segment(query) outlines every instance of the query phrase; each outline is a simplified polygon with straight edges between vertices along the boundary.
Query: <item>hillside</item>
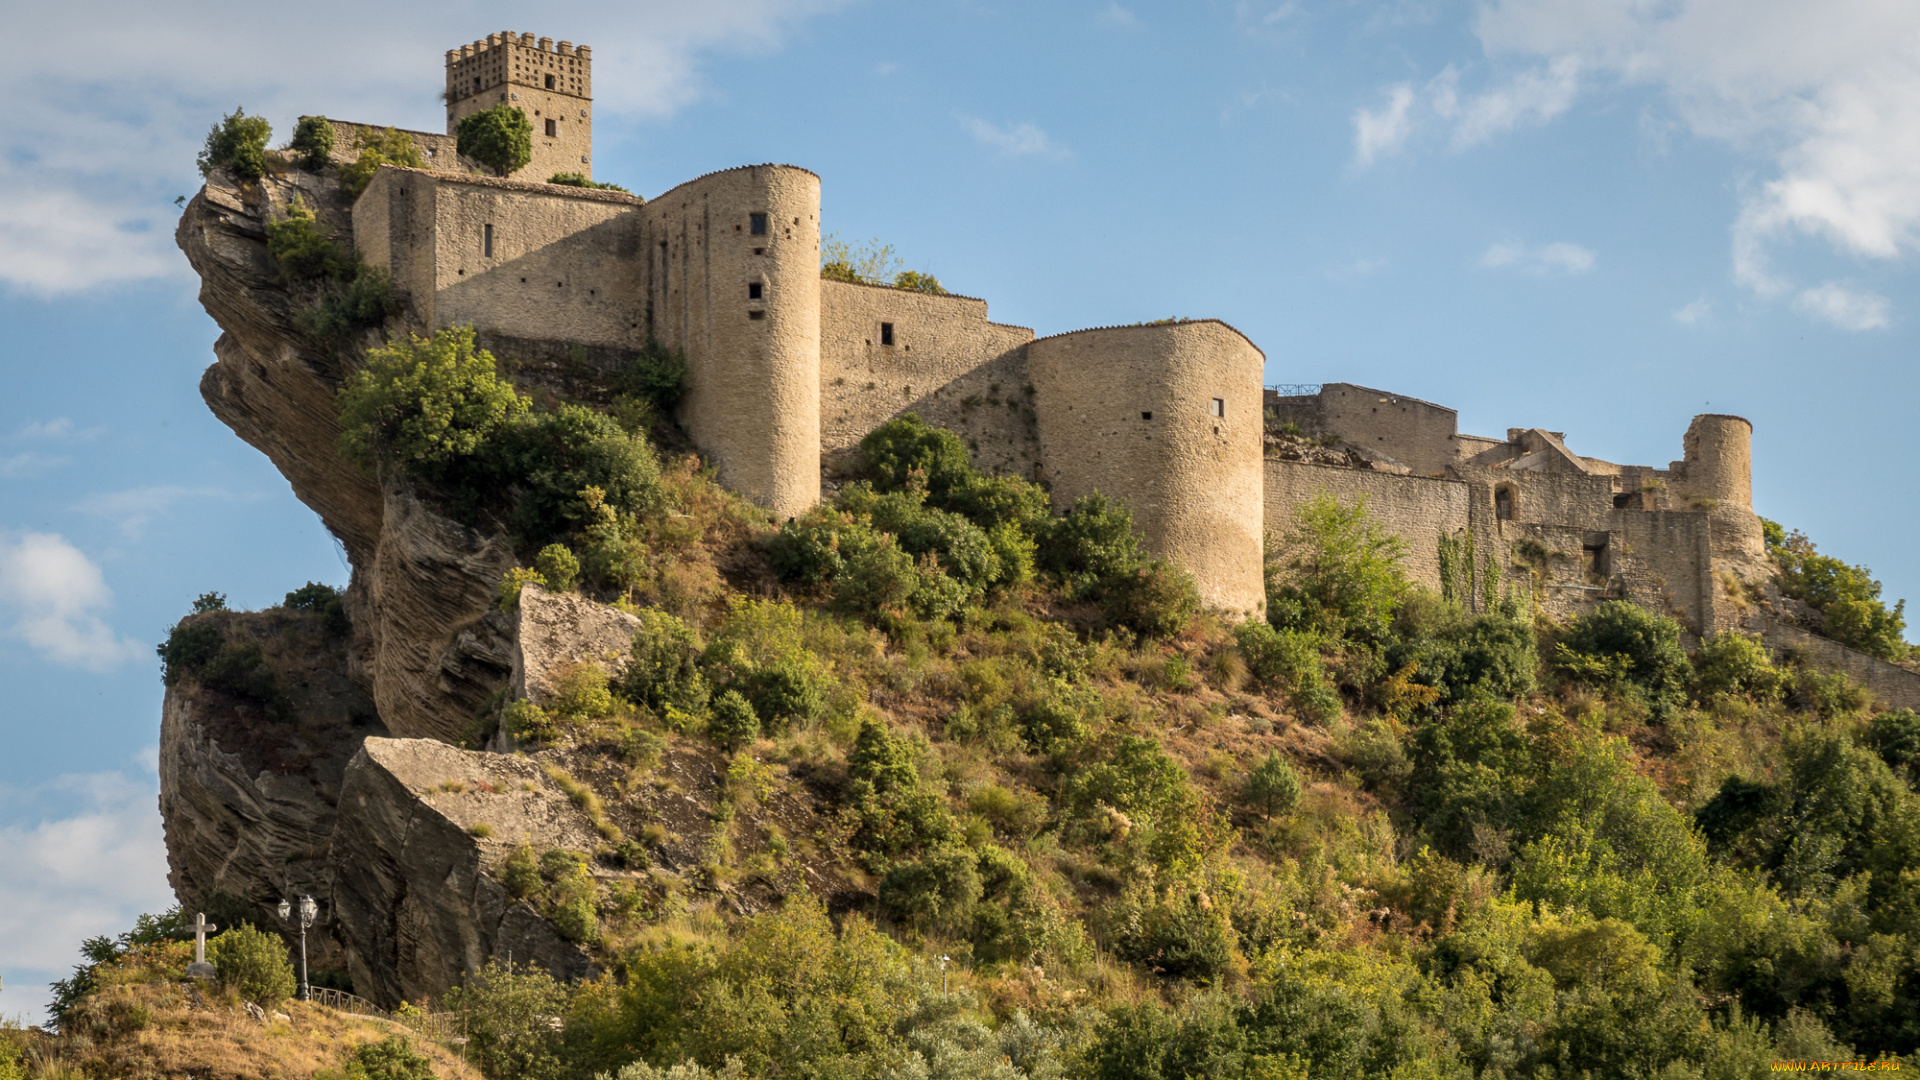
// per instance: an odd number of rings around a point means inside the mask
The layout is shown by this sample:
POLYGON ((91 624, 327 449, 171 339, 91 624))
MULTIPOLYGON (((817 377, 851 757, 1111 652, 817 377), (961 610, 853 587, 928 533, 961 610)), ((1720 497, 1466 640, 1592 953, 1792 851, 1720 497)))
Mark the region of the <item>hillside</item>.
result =
POLYGON ((265 925, 289 875, 324 901, 333 977, 387 1007, 431 997, 469 1018, 481 1067, 494 1077, 729 1073, 748 1076, 1750 1076, 1776 1061, 1890 1060, 1920 1048, 1920 718, 1736 633, 1685 647, 1677 622, 1622 601, 1562 623, 1547 618, 1528 581, 1435 593, 1407 584, 1401 546, 1355 504, 1309 500, 1269 556, 1266 621, 1240 624, 1200 609, 1185 575, 1141 551, 1125 507, 1090 497, 1059 516, 1032 482, 977 471, 959 438, 907 416, 875 430, 819 509, 781 522, 715 484, 674 424, 672 354, 493 355, 471 330, 409 339, 404 307, 354 267, 332 178, 279 170, 254 183, 212 174, 178 234, 224 332, 202 389, 215 413, 270 457, 346 546, 355 574, 343 596, 312 586, 266 613, 186 616, 169 639, 163 789, 174 883, 184 904, 265 925), (509 1023, 533 999, 552 1026, 509 1023))

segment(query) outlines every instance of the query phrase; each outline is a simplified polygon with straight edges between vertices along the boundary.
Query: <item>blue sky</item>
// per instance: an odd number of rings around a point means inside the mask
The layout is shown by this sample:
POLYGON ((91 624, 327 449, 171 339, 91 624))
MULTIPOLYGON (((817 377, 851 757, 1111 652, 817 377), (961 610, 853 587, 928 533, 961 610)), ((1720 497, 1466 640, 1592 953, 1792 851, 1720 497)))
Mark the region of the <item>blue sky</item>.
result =
POLYGON ((520 5, 479 2, 412 10, 354 0, 273 16, 227 1, 144 5, 81 1, 9 13, 18 50, 0 74, 11 108, 0 146, 0 630, 11 752, 0 762, 0 1013, 40 1019, 47 981, 75 960, 77 941, 169 903, 154 795, 160 685, 151 646, 203 590, 261 607, 308 580, 345 583, 337 547, 267 462, 213 419, 196 394, 216 331, 171 240, 176 197, 196 190, 193 155, 209 124, 237 104, 269 117, 283 139, 301 112, 438 130, 443 50, 498 30, 528 31, 594 46, 597 175, 649 196, 709 170, 768 160, 804 165, 823 175, 823 226, 854 242, 877 236, 955 290, 989 299, 993 317, 1045 332, 1171 316, 1221 316, 1265 348, 1268 382, 1356 381, 1458 407, 1463 430, 1497 436, 1513 425, 1565 430, 1575 451, 1622 462, 1666 464, 1695 412, 1735 412, 1754 420, 1756 508, 1879 573, 1890 597, 1920 596, 1912 407, 1920 293, 1920 8, 1900 0, 1559 0, 1201 3, 577 2, 549 22, 520 5), (353 42, 348 26, 389 26, 387 36, 353 42))

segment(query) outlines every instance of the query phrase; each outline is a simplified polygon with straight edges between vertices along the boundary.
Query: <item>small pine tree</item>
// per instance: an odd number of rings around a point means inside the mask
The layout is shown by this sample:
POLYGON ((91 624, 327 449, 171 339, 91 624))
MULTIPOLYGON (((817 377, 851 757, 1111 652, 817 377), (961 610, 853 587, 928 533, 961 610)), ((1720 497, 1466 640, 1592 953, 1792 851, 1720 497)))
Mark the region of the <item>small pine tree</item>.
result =
POLYGON ((748 700, 737 691, 728 690, 713 701, 707 729, 714 741, 731 753, 742 744, 758 738, 760 731, 760 720, 748 700))
POLYGON ((1289 813, 1298 805, 1302 792, 1302 784, 1296 772, 1286 760, 1274 751, 1247 776, 1245 788, 1247 800, 1261 809, 1265 817, 1270 818, 1276 813, 1283 814, 1289 813))
POLYGON ((566 546, 557 543, 548 545, 536 555, 536 567, 547 588, 557 592, 571 591, 576 584, 580 568, 579 561, 566 546))
POLYGON ((260 179, 266 172, 265 152, 271 137, 271 126, 265 118, 246 115, 241 108, 234 111, 211 129, 196 163, 203 177, 208 176, 215 170, 223 168, 239 179, 260 179))
POLYGON ((460 154, 472 159, 500 176, 505 177, 525 166, 531 161, 531 124, 525 113, 517 107, 505 103, 469 116, 460 121, 456 130, 457 148, 460 154))

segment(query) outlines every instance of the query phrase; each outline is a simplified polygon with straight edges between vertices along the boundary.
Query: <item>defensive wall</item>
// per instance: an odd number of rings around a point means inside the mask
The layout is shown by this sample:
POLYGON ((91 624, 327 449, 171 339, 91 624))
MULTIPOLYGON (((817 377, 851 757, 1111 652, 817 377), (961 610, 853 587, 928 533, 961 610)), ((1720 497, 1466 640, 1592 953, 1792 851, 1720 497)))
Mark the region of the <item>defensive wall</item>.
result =
POLYGON ((1036 340, 1028 348, 1043 465, 1058 511, 1097 491, 1126 500, 1148 549, 1189 569, 1208 605, 1246 615, 1264 611, 1261 376, 1266 358, 1241 332, 1216 319, 1177 323, 1084 330, 1036 340))
POLYGON ((1763 635, 1768 644, 1779 654, 1796 654, 1816 667, 1844 673, 1848 678, 1870 690, 1879 704, 1891 708, 1920 709, 1920 674, 1785 623, 1775 622, 1768 626, 1763 635))
POLYGON ((1437 591, 1441 586, 1438 557, 1440 537, 1461 535, 1469 527, 1470 501, 1469 484, 1456 480, 1396 475, 1376 471, 1273 459, 1264 461, 1264 522, 1267 532, 1283 537, 1295 527, 1295 508, 1320 494, 1330 495, 1347 504, 1364 497, 1369 517, 1385 530, 1399 536, 1408 545, 1405 566, 1411 579, 1437 591))
POLYGON ((821 452, 831 466, 852 456, 864 435, 906 410, 956 433, 967 442, 977 466, 991 472, 1035 478, 1040 470, 1040 451, 1026 347, 1035 338, 1031 329, 990 322, 986 301, 969 297, 925 293, 875 285, 822 279, 820 366, 821 452))

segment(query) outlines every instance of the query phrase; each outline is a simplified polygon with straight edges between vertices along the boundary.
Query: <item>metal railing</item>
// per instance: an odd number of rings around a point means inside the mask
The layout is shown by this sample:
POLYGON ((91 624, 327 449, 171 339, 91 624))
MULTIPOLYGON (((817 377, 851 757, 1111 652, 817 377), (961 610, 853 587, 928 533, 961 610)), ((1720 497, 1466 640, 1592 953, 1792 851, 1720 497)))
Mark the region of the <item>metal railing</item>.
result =
POLYGON ((463 1035, 462 1015, 454 1012, 416 1012, 396 1013, 383 1009, 366 999, 346 992, 328 988, 314 987, 311 992, 312 1003, 349 1015, 364 1016, 399 1024, 428 1039, 438 1042, 448 1042, 463 1035))
POLYGON ((1265 389, 1283 396, 1293 397, 1298 396, 1317 396, 1321 391, 1324 384, 1282 384, 1266 384, 1265 389))

